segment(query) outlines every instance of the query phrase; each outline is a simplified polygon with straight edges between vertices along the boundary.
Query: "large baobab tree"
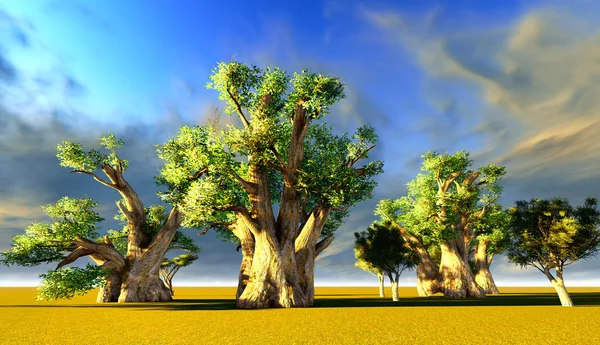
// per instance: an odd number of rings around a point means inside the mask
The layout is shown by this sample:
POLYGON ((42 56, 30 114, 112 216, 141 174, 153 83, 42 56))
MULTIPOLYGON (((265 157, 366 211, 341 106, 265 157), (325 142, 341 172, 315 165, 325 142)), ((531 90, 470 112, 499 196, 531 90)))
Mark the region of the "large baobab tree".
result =
MULTIPOLYGON (((87 151, 78 143, 64 142, 57 147, 57 155, 61 166, 73 168, 70 172, 88 175, 99 183, 118 192, 122 199, 116 203, 126 226, 122 232, 114 231, 100 237, 95 231, 97 222, 102 220, 92 209, 95 203, 88 199, 77 199, 63 198, 55 205, 46 205, 45 210, 54 221, 53 225, 35 224, 27 229, 25 234, 16 236, 12 248, 4 253, 4 264, 19 264, 27 266, 47 262, 58 262, 57 269, 46 274, 43 286, 47 286, 49 291, 58 291, 55 296, 64 297, 86 290, 103 281, 98 302, 138 302, 171 301, 171 292, 160 279, 159 272, 164 257, 179 229, 183 217, 175 203, 168 213, 164 206, 145 207, 138 195, 123 175, 129 164, 117 155, 115 150, 125 143, 110 135, 101 138, 101 146, 108 152, 104 153, 94 149, 87 151), (62 268, 83 257, 90 257, 98 266, 88 265, 86 269, 76 268, 62 268), (64 294, 56 289, 62 286, 71 286, 64 294), (97 174, 98 170, 104 172, 105 178, 97 174)), ((181 181, 198 179, 196 175, 183 177, 181 181)))
POLYGON ((342 83, 336 78, 302 71, 289 76, 277 68, 261 69, 234 62, 217 64, 208 87, 216 90, 227 105, 225 112, 240 117, 243 128, 231 126, 221 132, 214 127, 185 127, 161 149, 161 155, 167 162, 162 172, 163 183, 172 187, 164 197, 175 201, 181 199, 186 225, 216 229, 225 237, 234 236, 242 251, 237 301, 239 308, 308 307, 314 302, 314 259, 334 240, 333 233, 351 206, 369 197, 376 184, 372 178, 382 171, 382 162, 376 161, 357 168, 357 163, 366 158, 378 139, 371 128, 363 125, 352 137, 333 135, 331 127, 316 123, 329 113, 330 107, 344 96, 342 83), (202 177, 189 183, 181 183, 181 178, 205 171, 202 177))

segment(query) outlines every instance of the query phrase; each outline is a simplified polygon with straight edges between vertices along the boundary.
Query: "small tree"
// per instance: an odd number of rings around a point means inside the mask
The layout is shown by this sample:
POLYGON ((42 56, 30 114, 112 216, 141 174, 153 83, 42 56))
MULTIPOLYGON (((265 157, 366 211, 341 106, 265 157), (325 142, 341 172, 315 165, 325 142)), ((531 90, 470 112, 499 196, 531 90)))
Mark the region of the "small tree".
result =
MULTIPOLYGON (((370 263, 363 260, 357 260, 355 266, 367 272, 377 276, 379 285, 379 297, 385 297, 384 282, 384 272, 376 267, 372 266, 370 263)), ((355 253, 355 257, 359 258, 363 256, 362 248, 355 246, 354 251, 355 253)))
POLYGON ((368 268, 375 272, 386 274, 389 278, 392 285, 392 297, 394 301, 399 301, 398 290, 398 281, 400 276, 405 269, 413 269, 418 263, 418 255, 408 247, 399 232, 394 229, 389 222, 385 223, 374 222, 365 232, 355 233, 355 254, 358 260, 358 266, 368 268))
POLYGON ((195 261, 198 257, 198 255, 192 254, 182 254, 172 259, 165 258, 162 263, 160 272, 161 278, 170 291, 172 296, 174 295, 172 280, 174 276, 180 268, 188 266, 195 261))
POLYGON ((566 199, 556 198, 550 201, 535 199, 528 201, 517 201, 516 206, 509 209, 510 218, 509 232, 511 241, 507 252, 510 261, 523 267, 532 266, 544 273, 556 290, 563 306, 573 306, 572 301, 564 284, 563 275, 564 267, 568 265, 596 254, 600 244, 600 232, 598 228, 600 221, 600 213, 597 209, 597 200, 593 198, 587 198, 583 206, 573 208, 566 199), (551 269, 555 270, 556 277, 551 273, 551 269))

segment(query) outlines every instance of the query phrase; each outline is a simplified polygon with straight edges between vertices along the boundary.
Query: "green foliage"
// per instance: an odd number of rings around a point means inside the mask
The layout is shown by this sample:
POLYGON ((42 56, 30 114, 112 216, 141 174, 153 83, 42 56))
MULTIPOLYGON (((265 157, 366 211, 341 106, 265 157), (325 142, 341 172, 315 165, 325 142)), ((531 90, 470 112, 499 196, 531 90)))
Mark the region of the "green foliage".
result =
MULTIPOLYGON (((283 186, 283 174, 276 168, 287 162, 291 140, 293 116, 299 104, 303 107, 309 120, 319 119, 328 113, 330 107, 344 96, 342 83, 336 78, 304 71, 289 76, 277 67, 262 69, 232 61, 217 64, 206 88, 217 90, 220 99, 226 102, 226 114, 238 114, 244 123, 243 129, 229 126, 219 132, 215 127, 184 127, 173 139, 158 148, 159 157, 166 163, 157 182, 168 187, 168 192, 160 194, 163 199, 178 204, 185 215, 183 227, 214 227, 221 239, 238 242, 224 225, 235 221, 231 207, 250 207, 248 194, 240 182, 246 180, 251 166, 267 172, 272 204, 278 204, 283 186)), ((378 141, 372 127, 362 126, 353 137, 333 135, 331 126, 311 124, 305 138, 303 159, 300 163, 296 188, 303 199, 304 211, 309 213, 317 203, 327 207, 347 208, 370 197, 376 184, 372 178, 383 171, 381 161, 371 162, 357 170, 353 164, 360 159, 368 159, 368 149, 378 141)), ((321 236, 333 233, 348 212, 337 210, 332 212, 321 236)))
POLYGON ((96 287, 104 285, 106 272, 94 265, 87 264, 85 268, 73 267, 61 268, 56 270, 52 270, 39 276, 44 279, 38 288, 38 300, 44 300, 53 301, 60 298, 70 299, 76 295, 83 296, 90 290, 96 287))
POLYGON ((124 145, 123 141, 118 139, 113 135, 109 135, 100 138, 101 146, 110 152, 106 154, 94 149, 88 151, 84 151, 82 144, 65 141, 58 145, 56 155, 59 160, 60 166, 67 167, 87 172, 92 172, 98 169, 102 169, 103 165, 106 164, 113 166, 122 165, 123 172, 128 166, 128 161, 120 159, 117 155, 115 149, 119 148, 124 145))
POLYGON ((423 160, 421 171, 414 180, 407 183, 408 195, 395 200, 382 200, 378 205, 374 213, 383 219, 395 222, 405 227, 409 232, 423 240, 425 244, 430 243, 438 244, 456 237, 461 229, 457 228, 463 215, 468 215, 466 225, 479 228, 482 233, 491 232, 491 228, 496 227, 494 223, 500 221, 498 213, 495 217, 488 217, 483 220, 477 218, 477 214, 485 204, 492 206, 494 201, 500 196, 502 189, 499 183, 505 173, 505 167, 493 165, 482 166, 477 171, 479 175, 471 181, 473 175, 476 171, 470 169, 472 162, 467 151, 460 151, 452 155, 429 151, 422 155, 423 160), (448 183, 455 176, 453 183, 448 183))
POLYGON ((194 261, 198 259, 198 255, 192 254, 182 254, 172 259, 169 259, 165 258, 162 263, 160 267, 167 268, 171 268, 176 266, 179 267, 185 267, 190 265, 194 261))
POLYGON ((355 244, 354 249, 357 260, 356 266, 364 270, 377 274, 381 273, 390 274, 390 273, 399 274, 405 269, 412 269, 418 264, 419 259, 416 253, 405 246, 405 242, 399 232, 391 226, 390 222, 381 223, 375 222, 365 231, 359 233, 355 232, 355 244))
POLYGON ((555 268, 560 269, 564 266, 594 255, 598 252, 600 245, 600 232, 597 228, 600 224, 600 213, 597 209, 597 200, 593 198, 588 198, 583 206, 573 208, 566 199, 556 198, 552 200, 533 199, 529 201, 517 201, 515 206, 509 209, 510 218, 509 231, 511 241, 507 253, 510 261, 523 267, 528 266, 536 267, 542 271, 546 268, 555 268))
POLYGON ((103 219, 93 210, 98 204, 90 198, 82 199, 75 199, 64 196, 53 205, 49 204, 41 208, 54 222, 50 224, 35 223, 26 228, 25 234, 14 236, 12 248, 2 253, 2 264, 7 265, 37 266, 42 263, 57 262, 61 260, 65 252, 70 251, 72 241, 77 237, 85 237, 98 236, 96 232, 97 226, 103 219))
POLYGON ((493 204, 488 207, 486 214, 482 218, 473 217, 471 220, 471 225, 477 236, 473 244, 474 245, 479 241, 488 241, 487 255, 502 253, 510 243, 508 232, 508 227, 510 220, 510 215, 497 204, 493 204))

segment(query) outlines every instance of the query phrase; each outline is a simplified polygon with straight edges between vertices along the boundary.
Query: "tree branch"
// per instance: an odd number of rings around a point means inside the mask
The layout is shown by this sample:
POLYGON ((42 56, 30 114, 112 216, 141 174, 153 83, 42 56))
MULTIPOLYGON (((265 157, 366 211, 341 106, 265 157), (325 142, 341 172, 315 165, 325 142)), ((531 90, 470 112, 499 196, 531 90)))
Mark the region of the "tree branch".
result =
POLYGON ((93 178, 98 182, 101 183, 101 184, 114 189, 117 189, 117 186, 114 184, 106 181, 101 178, 97 175, 95 173, 83 170, 72 170, 68 172, 71 173, 81 173, 89 175, 94 177, 93 178))
POLYGON ((209 230, 215 228, 219 226, 227 227, 232 224, 231 223, 217 222, 216 222, 205 228, 204 229, 203 231, 198 234, 198 236, 202 236, 206 234, 209 230))
POLYGON ((56 269, 58 269, 77 260, 78 258, 90 255, 95 253, 94 251, 83 247, 79 247, 74 250, 68 255, 64 257, 62 261, 57 265, 56 269))
POLYGON ((372 145, 364 151, 358 156, 353 160, 348 162, 347 165, 348 168, 352 167, 356 162, 362 158, 372 149, 377 145, 372 145))
POLYGON ((272 152, 281 166, 282 169, 285 169, 286 164, 283 160, 279 153, 274 145, 272 145, 269 147, 272 152))
POLYGON ((331 244, 335 238, 334 234, 330 234, 317 243, 315 249, 315 258, 331 244))
POLYGON ((247 119, 244 114, 243 115, 242 109, 240 104, 236 98, 231 92, 229 89, 229 81, 227 81, 226 86, 226 90, 229 96, 235 104, 236 108, 241 119, 245 127, 247 128, 251 125, 247 119))

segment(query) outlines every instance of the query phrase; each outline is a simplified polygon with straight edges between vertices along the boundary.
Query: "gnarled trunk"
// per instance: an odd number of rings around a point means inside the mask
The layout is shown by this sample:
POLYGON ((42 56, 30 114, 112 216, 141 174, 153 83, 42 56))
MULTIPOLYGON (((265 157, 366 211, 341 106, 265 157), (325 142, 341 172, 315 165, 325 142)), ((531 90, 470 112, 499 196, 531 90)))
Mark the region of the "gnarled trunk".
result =
POLYGON ((499 294, 499 291, 495 283, 489 268, 491 262, 491 258, 487 254, 487 250, 489 243, 488 241, 481 241, 477 244, 476 251, 474 257, 474 261, 476 269, 475 282, 488 294, 499 294))
POLYGON ((562 306, 568 307, 572 307, 573 303, 564 284, 562 272, 562 268, 556 268, 556 272, 557 276, 555 279, 549 271, 548 267, 544 272, 551 283, 555 289, 559 297, 562 306))
POLYGON ((448 298, 463 298, 467 297, 474 298, 485 298, 485 292, 476 282, 469 266, 461 252, 457 249, 456 240, 451 240, 441 245, 442 255, 440 269, 440 282, 444 290, 444 296, 448 298))
POLYGON ((244 291, 249 281, 252 265, 254 253, 254 241, 252 237, 248 237, 250 238, 242 240, 240 245, 242 254, 242 261, 240 267, 239 275, 238 286, 236 293, 236 301, 238 300, 244 291))
POLYGON ((127 276, 121 287, 121 293, 118 301, 119 303, 128 302, 159 302, 172 301, 171 291, 158 276, 158 274, 154 275, 148 274, 135 274, 130 272, 127 276))
POLYGON ((261 232, 255 238, 255 248, 249 280, 243 292, 237 301, 238 308, 249 308, 247 309, 274 307, 305 307, 310 306, 306 297, 302 291, 299 284, 294 252, 287 250, 280 250, 277 245, 265 232, 261 232))
POLYGON ((417 277, 417 291, 419 296, 427 297, 439 292, 443 292, 443 290, 439 280, 439 268, 437 264, 431 259, 429 255, 423 255, 419 252, 420 257, 420 261, 417 267, 416 273, 417 277))
POLYGON ((98 293, 96 301, 97 303, 110 302, 118 302, 121 290, 122 278, 122 273, 112 269, 106 277, 106 283, 104 287, 102 287, 98 293))
POLYGON ((378 273, 377 275, 379 284, 379 297, 385 297, 384 284, 384 276, 382 273, 378 273))

